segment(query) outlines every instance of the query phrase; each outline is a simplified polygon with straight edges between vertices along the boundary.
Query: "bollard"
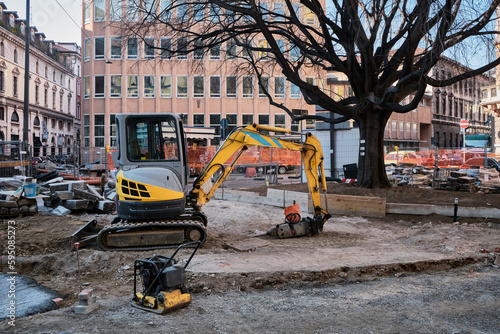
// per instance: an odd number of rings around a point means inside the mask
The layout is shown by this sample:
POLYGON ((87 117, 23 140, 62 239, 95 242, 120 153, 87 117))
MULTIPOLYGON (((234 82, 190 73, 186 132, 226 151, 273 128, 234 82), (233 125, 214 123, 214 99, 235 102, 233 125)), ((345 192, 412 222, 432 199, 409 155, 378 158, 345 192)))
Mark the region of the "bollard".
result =
POLYGON ((458 204, 458 198, 455 198, 454 203, 454 209, 453 222, 457 222, 457 218, 458 204))

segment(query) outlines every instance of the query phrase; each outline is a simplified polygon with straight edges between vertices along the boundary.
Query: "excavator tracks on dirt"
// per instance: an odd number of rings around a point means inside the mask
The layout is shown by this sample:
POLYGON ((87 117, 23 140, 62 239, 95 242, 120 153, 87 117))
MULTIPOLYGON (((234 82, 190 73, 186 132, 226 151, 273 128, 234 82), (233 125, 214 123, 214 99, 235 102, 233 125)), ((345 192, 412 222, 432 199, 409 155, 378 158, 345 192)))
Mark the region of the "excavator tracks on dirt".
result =
MULTIPOLYGON (((129 222, 125 220, 115 223, 102 229, 97 236, 97 242, 98 246, 101 250, 112 251, 135 250, 135 251, 157 249, 177 248, 179 245, 189 241, 200 241, 202 245, 206 241, 207 233, 204 224, 194 220, 175 220, 151 222, 129 222)), ((198 217, 191 217, 195 219, 198 217)))

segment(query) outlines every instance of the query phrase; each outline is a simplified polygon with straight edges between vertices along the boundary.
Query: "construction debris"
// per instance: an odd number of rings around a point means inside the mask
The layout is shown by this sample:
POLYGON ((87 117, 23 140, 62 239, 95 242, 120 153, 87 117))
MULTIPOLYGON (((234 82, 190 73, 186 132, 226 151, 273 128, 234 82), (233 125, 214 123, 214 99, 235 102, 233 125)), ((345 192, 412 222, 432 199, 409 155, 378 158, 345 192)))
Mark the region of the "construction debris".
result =
MULTIPOLYGON (((68 181, 48 184, 48 197, 44 199, 44 206, 55 208, 61 206, 73 212, 78 211, 91 211, 96 210, 108 213, 115 211, 115 206, 114 197, 113 200, 104 198, 101 193, 101 189, 97 189, 93 186, 88 184, 83 180, 76 181, 68 181)), ((64 210, 60 210, 55 214, 68 214, 64 210)))

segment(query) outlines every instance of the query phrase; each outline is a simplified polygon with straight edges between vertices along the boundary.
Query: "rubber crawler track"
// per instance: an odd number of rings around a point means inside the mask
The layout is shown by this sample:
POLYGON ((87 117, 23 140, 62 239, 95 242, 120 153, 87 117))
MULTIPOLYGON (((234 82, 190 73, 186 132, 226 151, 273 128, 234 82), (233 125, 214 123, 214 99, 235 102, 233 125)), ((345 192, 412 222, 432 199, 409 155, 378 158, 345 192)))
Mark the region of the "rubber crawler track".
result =
POLYGON ((104 228, 98 233, 97 240, 98 246, 101 250, 110 251, 135 251, 157 249, 162 249, 175 248, 182 243, 170 244, 163 246, 154 245, 152 246, 118 247, 108 247, 106 240, 108 235, 116 231, 126 230, 127 231, 135 231, 139 232, 142 230, 147 230, 153 227, 157 229, 162 228, 168 230, 178 228, 183 228, 185 233, 190 228, 194 228, 200 232, 201 234, 200 240, 202 245, 205 242, 207 235, 204 225, 194 220, 171 220, 173 221, 150 222, 120 222, 104 228))

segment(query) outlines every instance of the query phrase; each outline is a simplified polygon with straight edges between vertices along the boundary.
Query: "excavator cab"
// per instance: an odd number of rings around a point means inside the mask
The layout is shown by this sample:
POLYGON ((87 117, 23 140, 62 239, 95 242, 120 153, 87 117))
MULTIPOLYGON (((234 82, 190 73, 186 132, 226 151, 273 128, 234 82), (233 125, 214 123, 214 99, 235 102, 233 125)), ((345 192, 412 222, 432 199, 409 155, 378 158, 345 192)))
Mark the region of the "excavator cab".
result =
POLYGON ((131 220, 145 220, 158 219, 183 214, 185 209, 185 197, 187 193, 187 180, 189 173, 189 167, 187 163, 187 157, 185 135, 181 118, 174 114, 117 114, 116 118, 118 153, 117 161, 121 171, 117 176, 117 213, 120 218, 131 220))

